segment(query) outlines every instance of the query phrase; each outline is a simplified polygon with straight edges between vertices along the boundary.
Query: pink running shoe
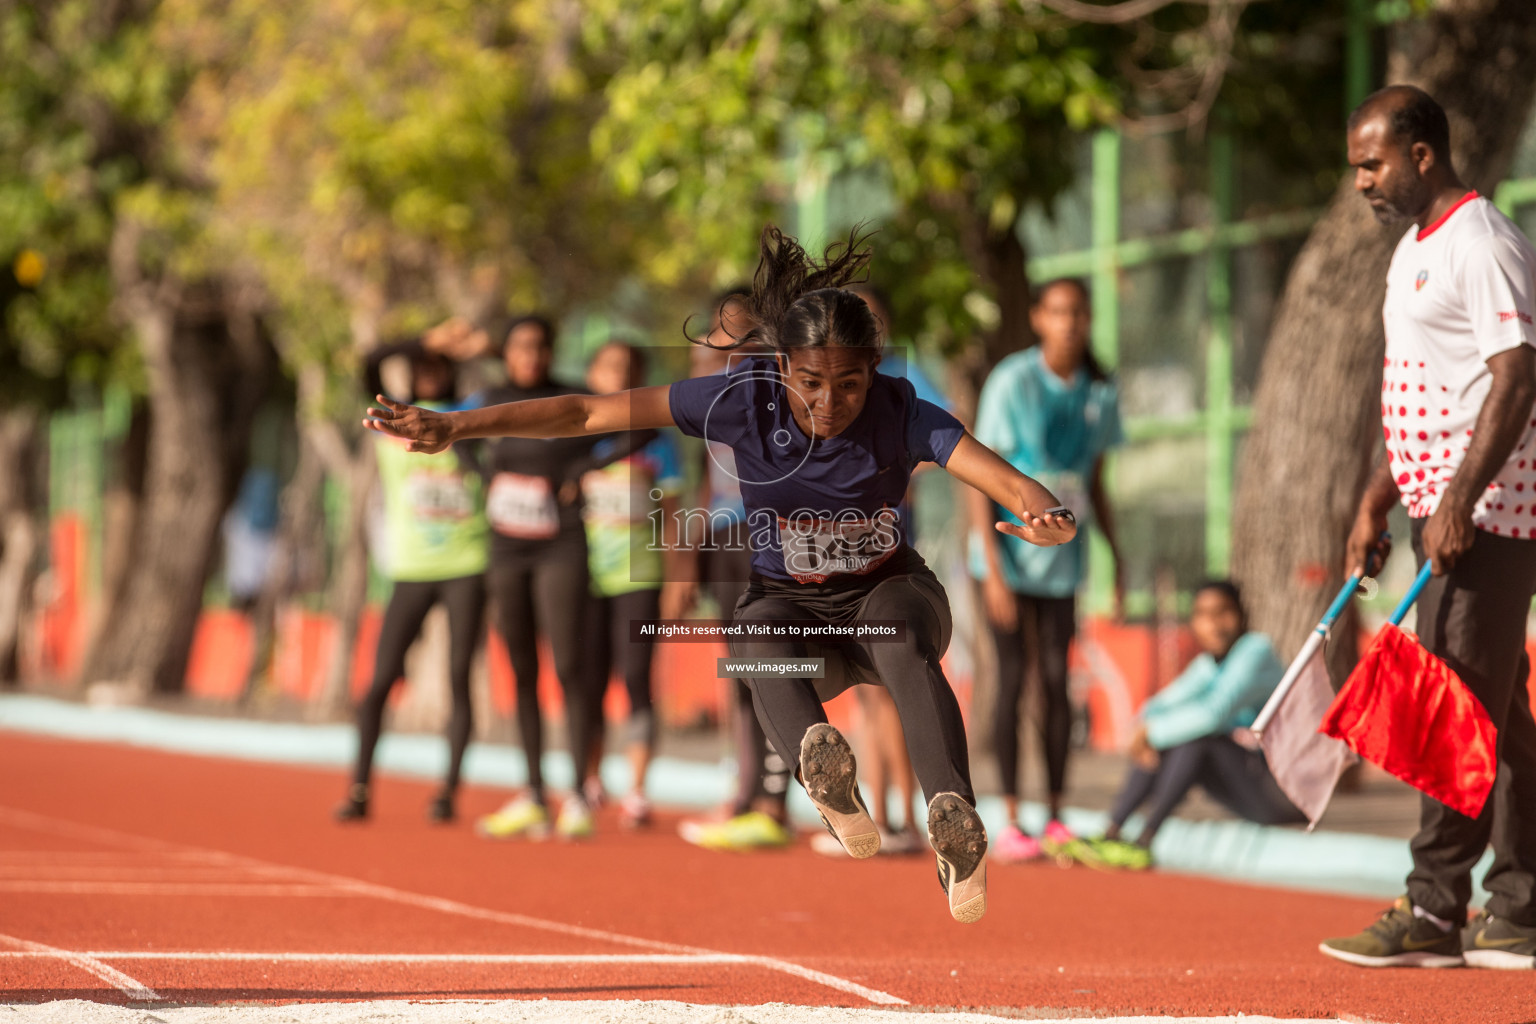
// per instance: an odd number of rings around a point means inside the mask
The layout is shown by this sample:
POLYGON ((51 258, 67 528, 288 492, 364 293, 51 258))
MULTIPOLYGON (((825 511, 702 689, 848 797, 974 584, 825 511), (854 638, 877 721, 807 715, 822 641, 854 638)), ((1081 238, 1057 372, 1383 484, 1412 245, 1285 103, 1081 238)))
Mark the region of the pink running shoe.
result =
POLYGON ((1059 860, 1067 856, 1067 852, 1070 846, 1077 838, 1075 834, 1058 820, 1052 819, 1047 825, 1040 840, 1039 847, 1044 854, 1059 860))
POLYGON ((1040 859, 1044 855, 1041 844, 1038 840, 1024 833, 1015 825, 1010 825, 995 837, 990 843, 990 853, 992 858, 1000 863, 1023 863, 1040 859))

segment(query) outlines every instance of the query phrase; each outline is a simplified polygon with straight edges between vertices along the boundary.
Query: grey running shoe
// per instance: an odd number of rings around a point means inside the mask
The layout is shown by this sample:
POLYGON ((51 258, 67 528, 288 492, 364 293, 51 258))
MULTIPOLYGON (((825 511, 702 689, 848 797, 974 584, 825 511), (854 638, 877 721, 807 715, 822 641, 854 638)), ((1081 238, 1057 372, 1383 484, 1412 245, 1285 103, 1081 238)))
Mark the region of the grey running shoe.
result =
POLYGON ((1444 932, 1432 921, 1415 916, 1411 902, 1407 896, 1402 896, 1373 925, 1353 936, 1327 940, 1318 947, 1322 953, 1348 963, 1366 967, 1384 967, 1399 966, 1433 968, 1461 966, 1464 962, 1462 952, 1462 936, 1454 930, 1444 932))
POLYGON ((1493 969, 1524 970, 1536 969, 1536 927, 1520 926, 1482 910, 1461 932, 1462 955, 1468 966, 1493 969))
POLYGON ((938 876, 947 896, 952 918, 963 923, 972 923, 980 920, 986 912, 986 862, 987 836, 983 825, 973 806, 956 793, 935 794, 929 805, 928 820, 929 841, 937 855, 938 876))
POLYGON ((881 843, 879 832, 858 791, 855 759, 850 746, 837 729, 827 723, 819 723, 809 728, 802 740, 800 756, 801 779, 810 798, 830 833, 837 838, 849 855, 857 859, 869 858, 878 853, 881 843))

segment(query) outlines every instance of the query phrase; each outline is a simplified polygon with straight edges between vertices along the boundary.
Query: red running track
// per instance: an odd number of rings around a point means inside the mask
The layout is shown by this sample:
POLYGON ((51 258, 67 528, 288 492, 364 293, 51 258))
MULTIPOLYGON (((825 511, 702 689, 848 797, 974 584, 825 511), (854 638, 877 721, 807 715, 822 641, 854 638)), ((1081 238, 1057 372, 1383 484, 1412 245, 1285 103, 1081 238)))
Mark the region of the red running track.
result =
MULTIPOLYGON (((676 840, 671 819, 646 834, 623 834, 606 818, 592 843, 493 843, 477 839, 466 824, 434 828, 422 818, 431 786, 386 777, 371 824, 341 828, 328 819, 344 783, 337 773, 0 733, 0 985, 3 1002, 82 998, 136 1005, 409 997, 629 999, 865 1006, 895 999, 915 1006, 1081 1014, 1334 1016, 1409 1024, 1510 1024, 1536 1019, 1536 972, 1360 970, 1318 955, 1318 939, 1359 929, 1382 908, 1374 901, 1273 890, 1165 874, 1120 875, 1042 866, 992 867, 989 916, 976 926, 949 921, 930 859, 914 857, 855 862, 824 859, 805 848, 746 856, 708 853, 676 840)), ((462 799, 463 822, 493 807, 505 794, 470 788, 462 799)))

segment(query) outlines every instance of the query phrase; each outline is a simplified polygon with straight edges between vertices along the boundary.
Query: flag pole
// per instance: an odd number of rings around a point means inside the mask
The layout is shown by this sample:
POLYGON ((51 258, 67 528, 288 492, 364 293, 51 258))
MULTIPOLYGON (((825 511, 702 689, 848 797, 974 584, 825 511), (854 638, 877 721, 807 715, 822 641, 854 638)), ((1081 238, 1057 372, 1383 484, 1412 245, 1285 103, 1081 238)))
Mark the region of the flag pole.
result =
POLYGON ((1416 601, 1432 576, 1432 564, 1427 558, 1414 582, 1389 619, 1390 624, 1398 626, 1416 601))
MULTIPOLYGON (((1255 737, 1260 736, 1315 653, 1324 642, 1331 627, 1344 610, 1363 577, 1363 572, 1357 570, 1347 580, 1322 618, 1307 639, 1250 728, 1255 737)), ((1404 614, 1422 587, 1421 579, 1410 592, 1406 605, 1399 609, 1399 615, 1404 614)))

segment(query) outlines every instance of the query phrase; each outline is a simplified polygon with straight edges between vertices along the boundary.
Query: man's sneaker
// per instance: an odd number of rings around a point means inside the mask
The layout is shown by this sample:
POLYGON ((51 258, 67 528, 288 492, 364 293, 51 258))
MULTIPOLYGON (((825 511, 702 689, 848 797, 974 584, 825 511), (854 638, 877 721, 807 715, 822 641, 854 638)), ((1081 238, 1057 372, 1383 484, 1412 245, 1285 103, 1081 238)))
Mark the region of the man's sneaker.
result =
POLYGON ((333 817, 337 822, 346 823, 366 820, 369 813, 369 787, 364 784, 354 784, 349 787, 347 798, 333 810, 333 817))
POLYGON ((794 838, 786 826, 767 814, 756 810, 737 815, 724 821, 714 822, 684 821, 679 825, 679 835, 687 842, 710 850, 730 852, 742 852, 786 847, 794 838))
POLYGON ((1410 899, 1404 895, 1371 926, 1354 936, 1327 940, 1318 947, 1322 953, 1355 965, 1370 967, 1402 966, 1432 968, 1461 966, 1464 962, 1462 951, 1462 936, 1455 930, 1443 931, 1432 921, 1415 915, 1410 899))
POLYGON ((864 804, 857 785, 856 762, 851 748, 838 730, 829 724, 819 723, 810 727, 802 740, 800 758, 801 779, 811 800, 827 828, 840 842, 849 855, 857 859, 869 858, 878 853, 881 841, 878 829, 864 804))
POLYGON ((1150 849, 1139 844, 1120 839, 1109 839, 1101 837, 1088 839, 1077 838, 1066 845, 1061 856, 1094 869, 1142 871, 1150 869, 1154 864, 1150 849))
POLYGON ((1064 866, 1069 865, 1068 847, 1079 838, 1057 819, 1052 819, 1048 823, 1039 840, 1042 852, 1064 866))
POLYGON ((652 824, 653 817, 651 805, 643 794, 631 792, 622 799, 619 810, 619 823, 622 828, 631 829, 646 828, 652 824))
POLYGON ((483 837, 499 839, 519 838, 542 839, 548 837, 550 830, 548 812, 544 806, 527 796, 515 798, 493 813, 482 817, 476 822, 476 832, 483 837))
POLYGON ((984 827, 973 806, 955 793, 938 793, 930 802, 928 814, 928 839, 936 853, 939 880, 946 893, 952 918, 963 923, 979 921, 986 911, 986 862, 987 839, 984 827))
POLYGON ((1524 927, 1491 915, 1486 910, 1480 912, 1461 932, 1461 946, 1463 958, 1468 966, 1495 969, 1527 970, 1536 969, 1536 927, 1524 927))
POLYGON ((555 826, 556 833, 560 838, 570 840, 590 838, 595 832, 593 812, 583 797, 572 794, 563 804, 555 826))
POLYGON ((1044 855, 1040 842, 1022 831, 1017 825, 1009 825, 998 834, 991 844, 991 858, 997 862, 1008 864, 1024 863, 1040 859, 1044 855))

